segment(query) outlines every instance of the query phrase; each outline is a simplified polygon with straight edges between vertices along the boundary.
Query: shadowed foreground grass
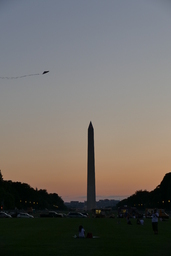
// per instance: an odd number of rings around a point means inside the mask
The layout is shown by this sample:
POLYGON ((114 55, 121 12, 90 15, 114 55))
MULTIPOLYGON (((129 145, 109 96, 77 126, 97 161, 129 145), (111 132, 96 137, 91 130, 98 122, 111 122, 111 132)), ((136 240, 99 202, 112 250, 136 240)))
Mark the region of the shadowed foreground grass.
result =
POLYGON ((59 255, 82 256, 86 255, 93 256, 128 255, 135 256, 148 255, 155 256, 164 255, 166 256, 171 254, 171 221, 159 222, 159 235, 153 235, 150 219, 145 219, 145 223, 143 227, 136 224, 136 220, 132 220, 132 225, 127 225, 125 219, 121 219, 119 224, 117 219, 93 219, 89 218, 85 219, 70 219, 64 218, 54 219, 56 218, 48 219, 35 218, 33 219, 0 219, 0 256, 16 255, 20 256, 31 255, 35 256, 44 255, 59 255), (100 238, 92 239, 76 239, 72 237, 78 233, 78 227, 81 223, 87 232, 91 232, 100 238))

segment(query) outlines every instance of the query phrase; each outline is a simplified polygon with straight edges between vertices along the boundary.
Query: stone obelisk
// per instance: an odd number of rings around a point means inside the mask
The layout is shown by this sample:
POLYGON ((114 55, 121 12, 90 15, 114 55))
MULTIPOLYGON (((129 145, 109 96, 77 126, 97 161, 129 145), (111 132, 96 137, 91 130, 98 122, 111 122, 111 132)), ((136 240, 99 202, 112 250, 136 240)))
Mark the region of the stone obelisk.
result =
POLYGON ((94 131, 91 121, 88 128, 88 155, 87 172, 87 209, 88 211, 96 208, 96 199, 95 182, 95 165, 94 148, 94 131))

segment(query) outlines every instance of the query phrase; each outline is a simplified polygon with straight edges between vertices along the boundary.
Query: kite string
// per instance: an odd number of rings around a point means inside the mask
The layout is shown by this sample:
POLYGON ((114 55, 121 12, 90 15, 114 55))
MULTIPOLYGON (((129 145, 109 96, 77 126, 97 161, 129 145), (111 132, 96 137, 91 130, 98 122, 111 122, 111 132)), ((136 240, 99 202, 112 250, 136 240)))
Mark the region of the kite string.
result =
POLYGON ((31 74, 19 76, 13 77, 0 77, 0 79, 16 79, 23 78, 29 76, 33 76, 42 75, 39 73, 35 74, 31 74))

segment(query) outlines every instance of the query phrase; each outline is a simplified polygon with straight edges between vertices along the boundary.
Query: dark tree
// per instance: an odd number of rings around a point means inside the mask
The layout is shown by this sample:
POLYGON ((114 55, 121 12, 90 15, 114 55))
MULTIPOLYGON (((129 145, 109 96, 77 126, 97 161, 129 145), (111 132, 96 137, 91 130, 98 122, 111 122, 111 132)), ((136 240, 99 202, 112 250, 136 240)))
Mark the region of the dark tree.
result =
POLYGON ((3 177, 0 169, 0 183, 3 182, 3 177))
POLYGON ((3 207, 4 210, 12 209, 16 207, 16 208, 21 209, 46 209, 44 208, 51 209, 66 209, 66 205, 65 207, 63 200, 57 195, 59 194, 48 194, 48 192, 44 189, 34 189, 29 185, 25 183, 8 181, 4 181, 2 177, 1 170, 0 173, 0 207, 3 207))
POLYGON ((127 205, 131 207, 136 206, 134 207, 141 208, 158 208, 171 209, 171 173, 167 173, 164 177, 161 183, 155 189, 150 192, 141 190, 136 192, 132 195, 126 199, 123 200, 119 202, 117 206, 119 207, 122 206, 127 205))

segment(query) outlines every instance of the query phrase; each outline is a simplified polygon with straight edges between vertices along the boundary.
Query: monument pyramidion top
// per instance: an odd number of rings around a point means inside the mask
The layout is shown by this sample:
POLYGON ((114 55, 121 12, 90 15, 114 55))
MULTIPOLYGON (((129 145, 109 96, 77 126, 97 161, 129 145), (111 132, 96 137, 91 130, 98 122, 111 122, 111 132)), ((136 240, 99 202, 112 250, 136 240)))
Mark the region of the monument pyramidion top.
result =
POLYGON ((93 128, 92 122, 90 120, 89 128, 93 128))

